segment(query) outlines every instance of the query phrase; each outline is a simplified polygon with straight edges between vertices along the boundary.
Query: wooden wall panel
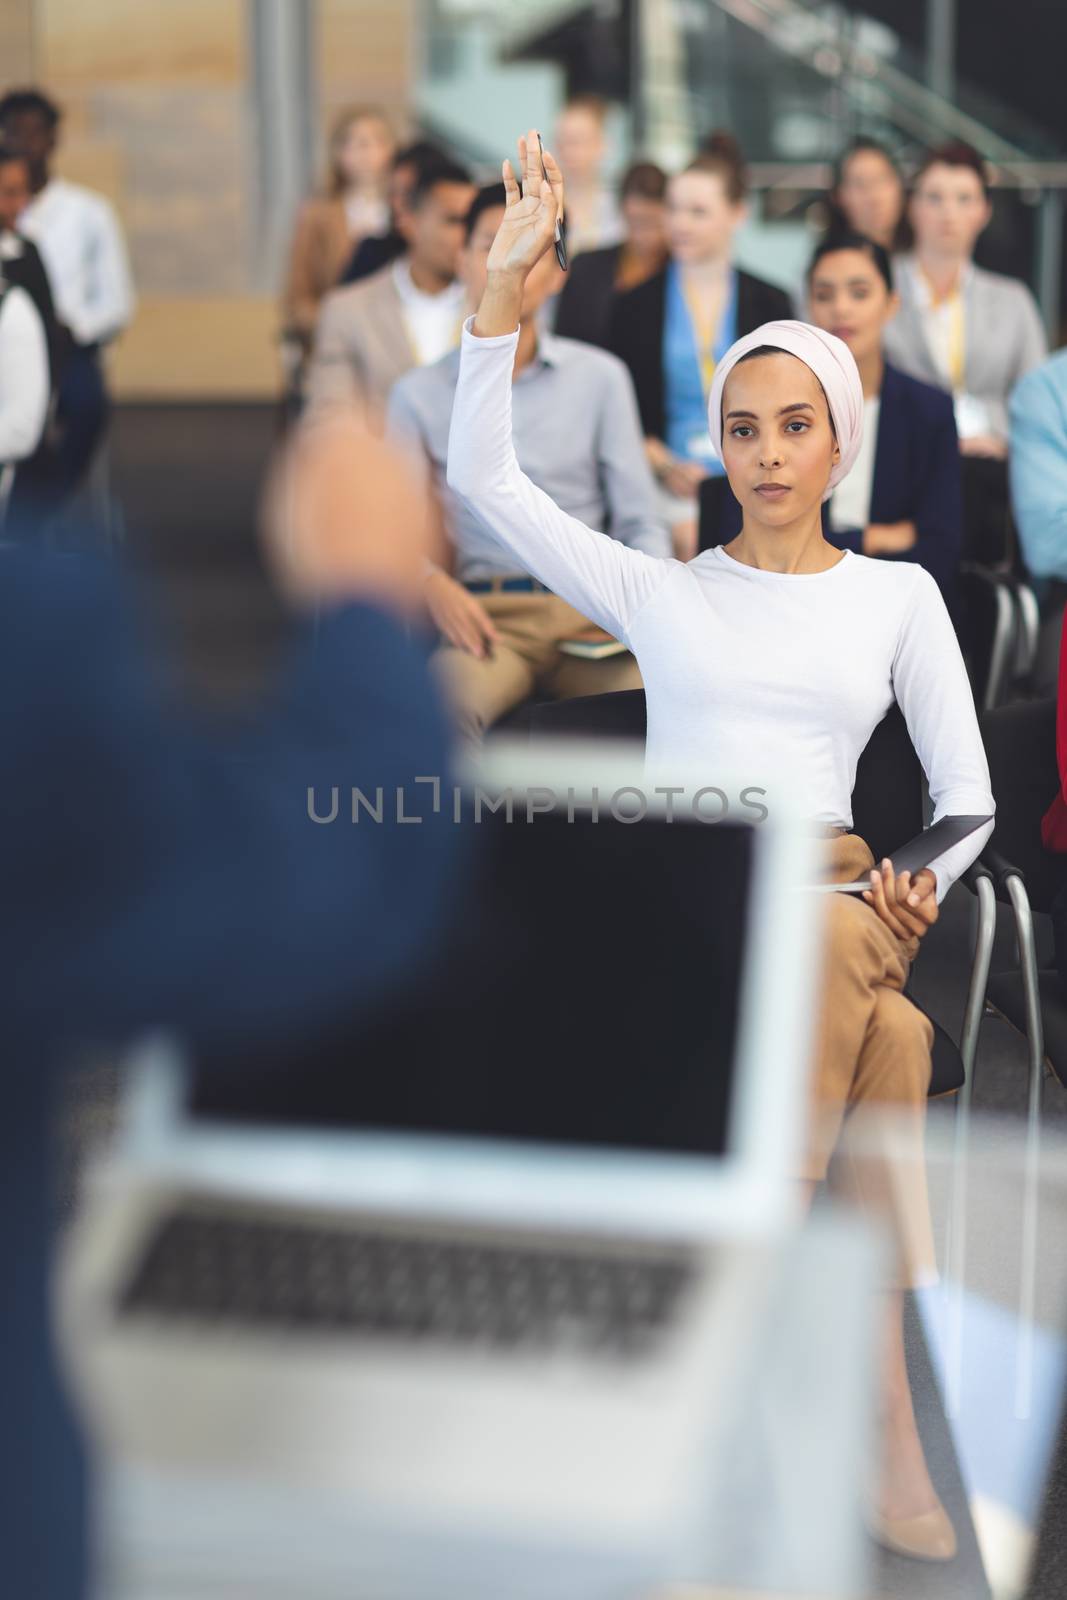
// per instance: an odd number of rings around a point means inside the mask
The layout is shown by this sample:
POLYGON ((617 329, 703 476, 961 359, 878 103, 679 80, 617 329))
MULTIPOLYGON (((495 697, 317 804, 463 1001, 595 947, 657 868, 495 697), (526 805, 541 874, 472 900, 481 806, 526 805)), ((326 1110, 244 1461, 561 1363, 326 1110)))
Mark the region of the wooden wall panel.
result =
POLYGON ((413 79, 414 43, 418 0, 319 0, 317 11, 317 70, 320 89, 320 111, 327 124, 341 107, 354 102, 369 102, 383 106, 400 134, 407 132, 409 98, 413 79))
MULTIPOLYGON (((136 321, 112 353, 113 378, 119 397, 267 397, 277 392, 276 309, 259 269, 256 211, 256 130, 251 117, 250 9, 245 0, 0 0, 0 78, 37 79, 65 108, 58 170, 105 193, 115 204, 127 233, 139 301, 136 321)), ((342 104, 366 100, 384 105, 402 135, 411 83, 417 0, 316 0, 313 9, 318 110, 323 131, 342 104)))
POLYGON ((109 363, 115 393, 125 400, 263 400, 280 394, 281 379, 276 338, 277 308, 272 298, 208 297, 191 298, 142 297, 134 324, 112 350, 109 363))
POLYGON ((33 48, 34 32, 34 0, 0 0, 0 75, 5 85, 31 81, 34 74, 33 48))
POLYGON ((244 75, 244 8, 241 0, 90 0, 36 0, 38 46, 50 81, 60 94, 91 93, 100 83, 152 83, 168 79, 185 83, 241 85, 244 75))

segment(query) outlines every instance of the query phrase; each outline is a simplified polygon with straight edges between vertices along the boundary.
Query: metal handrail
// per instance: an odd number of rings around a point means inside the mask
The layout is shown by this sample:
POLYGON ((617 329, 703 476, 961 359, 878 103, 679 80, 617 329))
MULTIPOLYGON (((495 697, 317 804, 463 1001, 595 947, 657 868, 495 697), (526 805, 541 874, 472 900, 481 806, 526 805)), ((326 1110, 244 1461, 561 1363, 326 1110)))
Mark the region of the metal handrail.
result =
MULTIPOLYGON (((747 168, 749 185, 753 190, 761 192, 779 189, 826 191, 832 186, 833 168, 830 162, 792 162, 780 161, 750 163, 747 168)), ((1067 190, 1067 161, 1045 161, 1028 160, 1001 163, 991 167, 989 175, 990 187, 1011 190, 1067 190)))
POLYGON ((809 9, 797 0, 710 0, 720 10, 764 37, 775 50, 800 60, 822 76, 833 79, 852 76, 882 87, 895 102, 893 113, 898 123, 928 142, 931 128, 938 128, 943 136, 959 138, 978 147, 987 158, 999 164, 1030 163, 1029 153, 945 99, 928 86, 858 44, 841 23, 809 9), (790 32, 789 23, 804 22, 807 40, 790 32))

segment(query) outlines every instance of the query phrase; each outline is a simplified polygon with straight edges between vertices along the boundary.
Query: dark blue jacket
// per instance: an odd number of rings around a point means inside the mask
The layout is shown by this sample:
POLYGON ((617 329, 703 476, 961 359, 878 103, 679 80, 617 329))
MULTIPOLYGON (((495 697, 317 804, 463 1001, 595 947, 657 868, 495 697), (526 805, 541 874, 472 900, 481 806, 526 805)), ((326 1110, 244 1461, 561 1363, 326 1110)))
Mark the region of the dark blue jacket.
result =
POLYGON ((367 604, 340 606, 299 642, 270 704, 236 730, 177 715, 158 692, 132 623, 136 613, 114 572, 83 561, 7 552, 0 556, 0 942, 3 1114, 0 1120, 0 1265, 4 1336, 0 1383, 3 1594, 40 1600, 76 1600, 83 1592, 83 1472, 79 1442, 53 1363, 46 1295, 51 1238, 49 1146, 59 1067, 79 1042, 117 1042, 148 1026, 171 1023, 209 1048, 290 1039, 374 1007, 431 943, 447 893, 456 831, 420 804, 414 777, 445 774, 444 726, 420 660, 395 623, 367 604), (351 825, 351 786, 370 794, 406 786, 408 811, 428 814, 421 826, 351 825), (338 821, 327 826, 309 820, 307 790, 314 784, 319 813, 328 814, 330 788, 341 789, 338 821))
MULTIPOLYGON (((917 543, 910 551, 878 558, 916 561, 932 573, 952 613, 961 548, 963 519, 960 454, 951 397, 885 364, 870 511, 871 523, 916 522, 917 543)), ((741 530, 741 509, 724 479, 711 478, 701 488, 701 549, 729 541, 741 530)), ((824 537, 838 548, 861 552, 863 530, 835 532, 829 528, 828 507, 823 508, 824 537)))
MULTIPOLYGON (((905 374, 886 363, 883 380, 870 514, 871 523, 915 522, 918 542, 909 552, 879 558, 916 561, 930 571, 952 611, 961 549, 963 528, 962 479, 958 439, 951 396, 905 374)), ((862 530, 835 532, 828 529, 824 512, 825 537, 837 547, 861 552, 862 530)))

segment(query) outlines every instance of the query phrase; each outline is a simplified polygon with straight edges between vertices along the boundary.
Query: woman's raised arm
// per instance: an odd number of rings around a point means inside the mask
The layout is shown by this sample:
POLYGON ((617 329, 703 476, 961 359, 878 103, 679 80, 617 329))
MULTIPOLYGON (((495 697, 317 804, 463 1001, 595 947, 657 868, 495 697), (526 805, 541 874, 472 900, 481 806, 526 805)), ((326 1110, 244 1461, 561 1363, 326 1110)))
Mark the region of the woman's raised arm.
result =
POLYGON ((525 278, 538 259, 554 242, 556 217, 562 213, 562 177, 552 155, 544 151, 544 174, 536 132, 519 142, 522 193, 509 160, 503 167, 508 206, 488 259, 488 284, 476 317, 464 330, 460 369, 449 439, 447 474, 449 485, 478 513, 495 537, 515 555, 523 568, 614 635, 626 640, 631 618, 678 564, 650 557, 592 529, 562 511, 521 472, 513 448, 511 420, 511 383, 525 278))

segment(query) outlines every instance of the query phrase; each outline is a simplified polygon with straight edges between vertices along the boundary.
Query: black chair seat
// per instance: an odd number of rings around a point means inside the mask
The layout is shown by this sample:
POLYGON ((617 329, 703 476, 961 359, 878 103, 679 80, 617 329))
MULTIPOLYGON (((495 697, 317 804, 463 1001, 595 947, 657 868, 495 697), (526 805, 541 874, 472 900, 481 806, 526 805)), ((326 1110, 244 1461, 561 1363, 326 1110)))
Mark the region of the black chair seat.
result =
POLYGON ((963 1086, 965 1081, 965 1072, 958 1046, 952 1038, 934 1019, 930 1018, 934 1031, 931 1079, 928 1097, 934 1097, 958 1092, 963 1086))
MULTIPOLYGON (((996 823, 989 847, 1022 872, 1032 910, 1047 912, 1058 890, 1067 883, 1067 856, 1044 850, 1041 835, 1041 819, 1060 786, 1056 749, 1056 700, 1049 699, 1010 705, 988 713, 982 720, 982 733, 988 756, 996 805, 996 823)), ((1007 899, 1002 889, 997 898, 1007 899)))
MULTIPOLYGON (((1067 998, 1055 969, 1042 969, 1038 975, 1045 1055, 1060 1081, 1067 1084, 1067 998)), ((1025 1036, 1028 1032, 1023 979, 1021 970, 990 975, 987 990, 988 1002, 1025 1036)))
POLYGON ((646 735, 646 706, 644 689, 634 689, 532 704, 529 708, 527 724, 531 738, 621 739, 644 740, 646 735))

